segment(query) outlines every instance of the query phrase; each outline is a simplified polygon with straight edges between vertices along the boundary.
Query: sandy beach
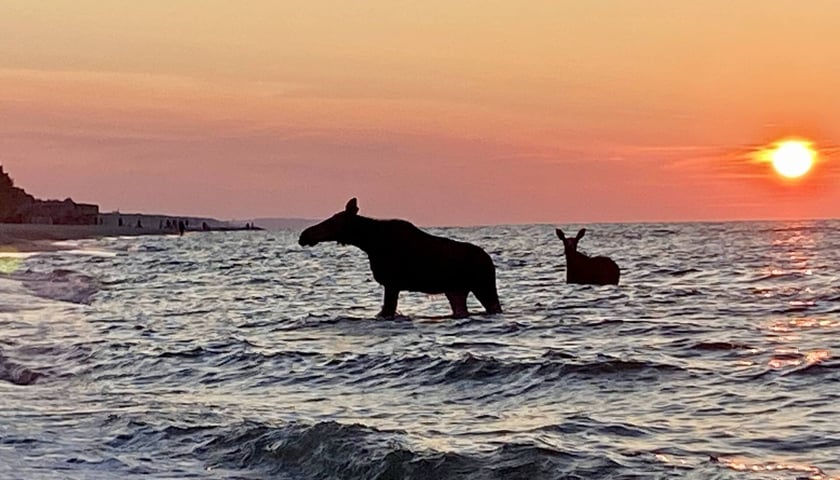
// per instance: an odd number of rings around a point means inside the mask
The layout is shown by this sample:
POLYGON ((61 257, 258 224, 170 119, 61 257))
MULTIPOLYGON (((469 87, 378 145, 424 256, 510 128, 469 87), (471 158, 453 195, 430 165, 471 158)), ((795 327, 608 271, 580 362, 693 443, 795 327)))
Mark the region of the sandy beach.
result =
POLYGON ((162 230, 155 228, 136 228, 126 226, 122 227, 106 225, 50 225, 28 224, 0 224, 0 251, 15 251, 24 252, 58 250, 60 246, 54 245, 56 241, 116 236, 163 235, 177 233, 171 230, 162 230))

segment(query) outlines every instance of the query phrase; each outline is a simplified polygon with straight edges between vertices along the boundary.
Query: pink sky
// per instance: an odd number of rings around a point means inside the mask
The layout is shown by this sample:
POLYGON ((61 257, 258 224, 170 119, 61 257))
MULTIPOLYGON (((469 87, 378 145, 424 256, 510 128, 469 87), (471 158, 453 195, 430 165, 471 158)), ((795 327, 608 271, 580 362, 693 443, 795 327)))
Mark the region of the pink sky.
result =
POLYGON ((840 130, 840 42, 835 41, 840 9, 834 1, 686 2, 640 0, 613 1, 459 2, 428 1, 288 2, 53 1, 10 0, 0 6, 0 163, 35 196, 97 202, 105 209, 240 218, 270 216, 321 218, 339 210, 350 196, 358 196, 363 215, 406 218, 421 224, 466 224, 840 217, 837 141, 840 130), (808 180, 783 186, 767 166, 750 159, 756 149, 790 135, 811 139, 820 150, 820 161, 808 180))

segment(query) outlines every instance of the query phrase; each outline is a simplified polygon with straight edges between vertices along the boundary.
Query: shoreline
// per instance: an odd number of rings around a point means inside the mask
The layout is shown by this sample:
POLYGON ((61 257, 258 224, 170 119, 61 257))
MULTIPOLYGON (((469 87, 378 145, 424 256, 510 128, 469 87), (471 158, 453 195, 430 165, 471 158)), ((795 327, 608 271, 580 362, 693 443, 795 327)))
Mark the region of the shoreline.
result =
MULTIPOLYGON (((171 236, 180 234, 176 228, 139 228, 127 225, 121 226, 105 224, 101 225, 59 225, 37 224, 20 224, 0 223, 0 253, 7 252, 24 252, 57 251, 67 249, 54 243, 57 242, 71 240, 92 239, 108 237, 143 236, 171 236)), ((227 225, 217 220, 207 229, 188 228, 184 233, 226 232, 249 231, 262 231, 262 228, 247 228, 227 225)))
POLYGON ((65 249, 54 243, 69 240, 93 239, 107 237, 163 235, 178 235, 177 231, 152 228, 144 228, 140 229, 126 226, 121 227, 105 225, 52 225, 30 224, 12 224, 0 223, 0 252, 24 252, 57 251, 65 249))

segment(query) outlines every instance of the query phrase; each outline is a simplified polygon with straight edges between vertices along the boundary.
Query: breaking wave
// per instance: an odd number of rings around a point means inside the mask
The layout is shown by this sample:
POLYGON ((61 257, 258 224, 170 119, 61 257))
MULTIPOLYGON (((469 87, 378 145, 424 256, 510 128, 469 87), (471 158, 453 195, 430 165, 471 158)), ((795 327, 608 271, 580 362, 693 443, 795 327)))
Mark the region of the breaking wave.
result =
POLYGON ((90 304, 94 296, 100 289, 100 283, 96 278, 76 271, 64 269, 56 269, 48 272, 44 272, 29 270, 10 274, 8 278, 21 282, 28 290, 38 297, 65 302, 80 304, 90 304))

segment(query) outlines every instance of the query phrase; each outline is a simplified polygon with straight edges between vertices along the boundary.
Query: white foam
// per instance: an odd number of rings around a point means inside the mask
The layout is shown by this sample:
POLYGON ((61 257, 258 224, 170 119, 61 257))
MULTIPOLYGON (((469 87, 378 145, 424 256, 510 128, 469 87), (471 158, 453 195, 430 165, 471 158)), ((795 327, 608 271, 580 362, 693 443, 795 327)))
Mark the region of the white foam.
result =
POLYGON ((118 253, 103 250, 93 249, 74 249, 70 250, 62 251, 64 253, 78 255, 92 256, 99 257, 116 257, 118 253))
POLYGON ((35 255, 40 252, 28 252, 6 251, 0 251, 0 258, 5 258, 24 259, 35 255))
POLYGON ((79 241, 77 240, 59 240, 61 241, 56 241, 52 242, 53 245, 61 247, 69 247, 69 248, 82 246, 81 245, 83 244, 79 241))
POLYGON ((91 256, 104 257, 114 257, 118 255, 114 252, 109 251, 102 249, 88 246, 97 241, 87 240, 65 240, 52 242, 52 245, 60 248, 60 252, 66 254, 91 256))

